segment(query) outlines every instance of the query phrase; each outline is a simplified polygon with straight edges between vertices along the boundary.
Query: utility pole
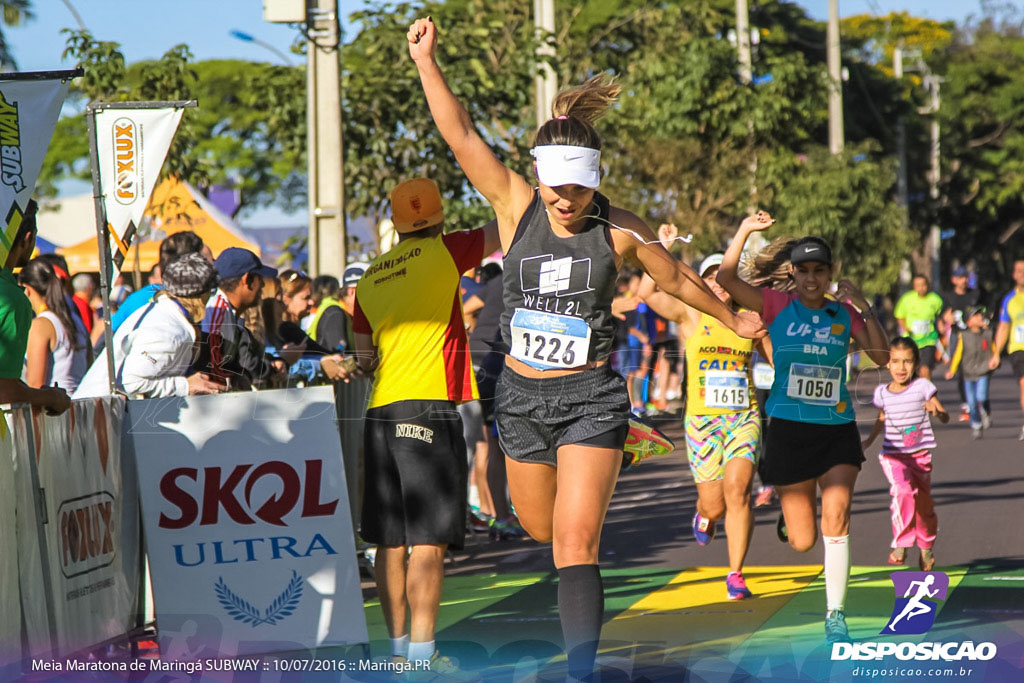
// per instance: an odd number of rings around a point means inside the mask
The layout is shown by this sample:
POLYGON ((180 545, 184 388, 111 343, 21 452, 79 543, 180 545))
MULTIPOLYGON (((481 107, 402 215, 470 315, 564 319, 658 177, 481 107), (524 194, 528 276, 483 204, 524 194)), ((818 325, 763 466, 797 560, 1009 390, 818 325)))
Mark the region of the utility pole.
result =
MULTIPOLYGON (((898 202, 901 208, 903 228, 908 229, 909 223, 908 178, 906 148, 906 122, 904 113, 900 113, 897 124, 897 147, 898 165, 897 188, 898 202)), ((894 76, 902 89, 902 82, 904 74, 903 63, 903 53, 902 44, 894 47, 893 62, 894 76)))
POLYGON ((340 47, 341 41, 337 0, 306 0, 307 73, 308 183, 309 233, 308 249, 310 274, 315 277, 324 273, 341 277, 346 263, 347 234, 345 226, 340 79, 340 47))
POLYGON ((932 263, 932 285, 939 282, 940 269, 940 244, 941 238, 940 229, 935 218, 937 212, 939 196, 939 182, 941 177, 940 162, 940 128, 938 116, 940 108, 940 86, 942 78, 928 71, 925 77, 924 82, 931 95, 931 101, 926 113, 931 114, 930 137, 930 167, 928 176, 929 184, 929 194, 931 201, 931 211, 933 218, 929 236, 930 246, 930 255, 932 263))
MULTIPOLYGON (((736 41, 740 80, 747 89, 751 87, 752 77, 751 35, 747 0, 736 0, 735 4, 736 12, 736 41)), ((755 141, 753 120, 748 117, 747 124, 748 131, 747 142, 747 147, 750 158, 748 165, 750 180, 749 198, 747 210, 752 214, 757 208, 757 192, 756 177, 758 161, 754 147, 755 141)))
POLYGON ((747 0, 736 0, 736 29, 737 53, 741 82, 745 85, 750 85, 752 78, 752 65, 750 35, 748 5, 747 0))
POLYGON ((829 148, 831 154, 838 154, 842 152, 844 147, 844 140, 841 62, 838 0, 829 0, 829 15, 827 29, 827 57, 829 76, 829 96, 828 105, 829 127, 829 148))
POLYGON ((538 128, 544 124, 551 116, 552 105, 557 93, 557 81, 555 72, 551 66, 546 60, 555 56, 555 50, 549 39, 555 30, 554 0, 534 0, 534 16, 537 37, 542 41, 538 46, 536 52, 539 72, 535 80, 536 93, 537 121, 538 128))

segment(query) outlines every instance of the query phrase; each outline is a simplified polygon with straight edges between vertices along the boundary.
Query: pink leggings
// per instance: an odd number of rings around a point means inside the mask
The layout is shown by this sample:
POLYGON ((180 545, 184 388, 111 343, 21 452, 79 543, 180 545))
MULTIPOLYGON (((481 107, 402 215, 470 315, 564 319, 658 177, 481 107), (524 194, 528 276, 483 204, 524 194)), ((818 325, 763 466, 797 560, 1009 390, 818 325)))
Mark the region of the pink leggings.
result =
POLYGON ((883 471, 890 484, 891 504, 891 521, 893 532, 892 548, 910 548, 916 544, 919 548, 930 549, 934 545, 937 529, 937 519, 931 494, 931 453, 926 449, 911 454, 897 453, 881 453, 879 459, 883 471))

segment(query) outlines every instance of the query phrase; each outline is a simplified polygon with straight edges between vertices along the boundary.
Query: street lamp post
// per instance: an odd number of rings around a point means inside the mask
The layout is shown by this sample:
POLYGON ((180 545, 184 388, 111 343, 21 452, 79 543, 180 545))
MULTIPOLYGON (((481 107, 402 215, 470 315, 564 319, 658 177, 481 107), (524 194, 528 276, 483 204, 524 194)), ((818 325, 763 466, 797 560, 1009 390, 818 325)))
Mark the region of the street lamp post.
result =
POLYGON ((88 30, 81 16, 73 5, 69 0, 62 0, 63 3, 67 8, 72 15, 79 27, 82 32, 88 30))
POLYGON ((274 54, 288 66, 294 66, 294 64, 287 56, 287 55, 272 45, 240 30, 232 29, 228 34, 239 40, 261 46, 274 54))

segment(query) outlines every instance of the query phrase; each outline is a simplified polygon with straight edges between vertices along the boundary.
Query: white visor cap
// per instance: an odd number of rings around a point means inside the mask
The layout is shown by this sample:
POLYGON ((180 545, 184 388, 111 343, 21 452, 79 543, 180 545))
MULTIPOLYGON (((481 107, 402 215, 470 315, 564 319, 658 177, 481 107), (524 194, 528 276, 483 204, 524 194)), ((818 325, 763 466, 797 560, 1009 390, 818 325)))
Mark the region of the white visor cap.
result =
POLYGON ((709 270, 714 267, 719 267, 723 262, 724 258, 724 254, 720 253, 715 253, 706 257, 701 263, 699 267, 699 275, 703 278, 707 272, 709 270))
POLYGON ((589 147, 557 145, 543 145, 532 148, 531 153, 536 161, 538 179, 546 185, 554 187, 574 184, 593 189, 598 188, 600 183, 600 151, 589 147))

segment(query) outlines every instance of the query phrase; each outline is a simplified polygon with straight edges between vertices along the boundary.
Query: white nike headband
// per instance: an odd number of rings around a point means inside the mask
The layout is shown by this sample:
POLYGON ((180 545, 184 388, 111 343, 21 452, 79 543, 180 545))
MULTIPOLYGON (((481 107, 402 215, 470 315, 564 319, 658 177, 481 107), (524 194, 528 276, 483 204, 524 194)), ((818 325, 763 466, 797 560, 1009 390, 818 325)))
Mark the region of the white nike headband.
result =
POLYGON ((593 189, 598 188, 600 183, 600 150, 578 146, 556 145, 542 145, 532 148, 531 153, 536 161, 538 179, 546 185, 554 187, 574 184, 593 189))

